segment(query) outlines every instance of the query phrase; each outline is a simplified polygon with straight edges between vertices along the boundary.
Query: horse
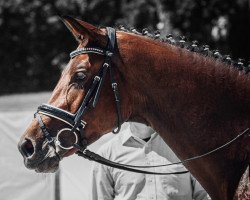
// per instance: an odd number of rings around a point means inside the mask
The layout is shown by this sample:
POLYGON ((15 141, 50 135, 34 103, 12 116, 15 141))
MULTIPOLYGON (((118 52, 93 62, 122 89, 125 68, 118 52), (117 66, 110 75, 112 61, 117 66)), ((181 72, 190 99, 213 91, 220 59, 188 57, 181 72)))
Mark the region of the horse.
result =
MULTIPOLYGON (((109 29, 99 28, 88 23, 65 15, 62 20, 78 42, 77 50, 72 52, 70 60, 63 72, 48 102, 49 105, 45 105, 39 108, 34 119, 21 137, 18 147, 23 156, 26 167, 41 172, 53 172, 57 170, 60 160, 77 152, 76 146, 67 148, 58 142, 53 142, 54 137, 60 137, 61 142, 81 142, 86 146, 94 142, 103 135, 111 131, 118 132, 119 127, 123 122, 130 121, 140 122, 152 127, 174 151, 178 157, 182 160, 210 151, 228 142, 250 127, 250 75, 246 72, 250 69, 237 62, 235 68, 232 64, 232 60, 219 55, 218 51, 212 52, 206 46, 200 50, 196 50, 197 46, 196 41, 189 46, 184 40, 177 42, 170 36, 161 40, 146 31, 142 34, 134 31, 128 31, 123 27, 110 35, 109 29), (66 120, 67 116, 73 119, 73 125, 66 120), (55 117, 51 115, 52 111, 57 113, 55 117), (94 108, 86 107, 93 103, 94 108), (106 73, 109 67, 111 73, 106 73), (109 44, 112 37, 113 44, 109 44), (113 51, 101 51, 107 49, 113 51), (98 103, 92 102, 98 99, 98 103), (215 57, 210 55, 215 53, 215 57)), ((185 167, 193 174, 213 199, 218 199, 222 200, 238 198, 235 194, 241 177, 249 165, 250 155, 250 140, 249 133, 243 135, 226 147, 208 156, 184 163, 185 167)))

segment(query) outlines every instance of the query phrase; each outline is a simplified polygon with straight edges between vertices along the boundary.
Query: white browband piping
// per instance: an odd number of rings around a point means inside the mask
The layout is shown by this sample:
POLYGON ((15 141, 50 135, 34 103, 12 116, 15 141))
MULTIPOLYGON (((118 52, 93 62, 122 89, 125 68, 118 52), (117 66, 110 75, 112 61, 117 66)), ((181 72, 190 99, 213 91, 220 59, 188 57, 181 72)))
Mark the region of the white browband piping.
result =
MULTIPOLYGON (((46 113, 48 112, 38 111, 39 114, 42 114, 48 116, 52 118, 54 118, 67 124, 71 126, 72 128, 73 126, 73 125, 69 123, 70 122, 64 120, 61 118, 55 116, 51 114, 46 113)), ((87 123, 85 121, 81 120, 81 124, 83 128, 85 127, 87 123)), ((77 129, 79 131, 80 131, 78 127, 77 129)))
POLYGON ((76 56, 81 54, 92 53, 103 55, 106 55, 106 51, 105 51, 101 49, 96 48, 92 48, 84 47, 85 48, 81 48, 74 50, 76 51, 72 51, 70 54, 70 57, 73 58, 76 56))
POLYGON ((59 110, 68 114, 72 116, 73 118, 74 116, 75 115, 65 110, 54 106, 46 103, 43 103, 42 105, 54 108, 54 109, 59 110))

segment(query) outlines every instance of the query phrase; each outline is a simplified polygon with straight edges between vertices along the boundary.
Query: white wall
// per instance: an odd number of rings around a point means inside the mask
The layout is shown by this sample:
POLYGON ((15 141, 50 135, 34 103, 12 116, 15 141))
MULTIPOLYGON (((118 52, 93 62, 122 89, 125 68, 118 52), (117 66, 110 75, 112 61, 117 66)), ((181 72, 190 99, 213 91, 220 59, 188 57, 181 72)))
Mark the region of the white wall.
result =
MULTIPOLYGON (((68 199, 77 200, 87 200, 89 196, 89 192, 91 188, 90 174, 92 162, 76 155, 72 155, 71 157, 65 158, 65 159, 61 161, 60 169, 61 191, 61 200, 70 200, 68 199)), ((101 138, 96 142, 88 147, 91 150, 95 151, 104 143, 114 136, 113 134, 107 134, 101 138)))
POLYGON ((23 163, 23 159, 17 148, 17 144, 21 135, 26 127, 30 121, 32 117, 32 113, 29 111, 9 111, 1 111, 0 114, 0 200, 46 200, 54 200, 54 181, 55 175, 51 174, 47 175, 39 174, 25 168, 23 163))
MULTIPOLYGON (((34 113, 38 105, 48 100, 50 93, 32 93, 34 94, 0 96, 0 200, 54 200, 55 192, 55 174, 39 174, 25 168, 23 163, 23 159, 17 148, 17 144, 21 135, 32 119, 34 113)), ((73 154, 71 157, 66 158, 61 162, 59 175, 60 181, 60 192, 61 200, 87 200, 91 186, 90 179, 90 174, 92 162, 79 157, 73 154)), ((95 151, 105 142, 115 135, 109 133, 88 148, 95 151)))

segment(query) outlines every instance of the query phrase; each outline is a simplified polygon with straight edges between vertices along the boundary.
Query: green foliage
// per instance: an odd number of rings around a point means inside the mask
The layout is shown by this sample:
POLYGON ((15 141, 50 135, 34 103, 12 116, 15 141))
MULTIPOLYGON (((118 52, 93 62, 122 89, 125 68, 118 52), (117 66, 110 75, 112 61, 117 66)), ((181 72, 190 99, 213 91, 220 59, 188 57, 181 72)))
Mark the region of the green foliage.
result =
POLYGON ((113 26, 118 24, 122 24, 141 29, 147 27, 154 30, 158 27, 163 33, 174 32, 185 35, 192 39, 196 39, 223 50, 223 53, 230 53, 235 57, 242 57, 249 59, 250 46, 249 42, 250 6, 248 0, 188 0, 184 1, 180 0, 110 0, 108 1, 102 0, 9 0, 0 0, 0 94, 9 93, 49 90, 54 87, 60 75, 61 68, 69 61, 68 53, 76 48, 76 44, 70 35, 69 31, 65 28, 58 15, 71 15, 82 19, 90 23, 103 26, 113 26))

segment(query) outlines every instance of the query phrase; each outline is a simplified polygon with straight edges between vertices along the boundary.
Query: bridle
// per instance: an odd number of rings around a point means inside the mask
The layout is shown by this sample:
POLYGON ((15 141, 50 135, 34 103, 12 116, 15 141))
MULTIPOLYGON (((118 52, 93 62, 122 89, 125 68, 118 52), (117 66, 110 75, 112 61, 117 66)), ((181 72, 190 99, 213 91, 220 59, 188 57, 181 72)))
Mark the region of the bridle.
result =
POLYGON ((169 166, 187 163, 187 162, 205 157, 230 145, 248 132, 249 132, 249 127, 234 138, 228 142, 206 153, 186 159, 182 161, 169 164, 150 166, 145 166, 127 165, 113 162, 104 158, 97 154, 86 149, 87 145, 87 141, 84 136, 84 129, 87 123, 82 120, 90 105, 94 108, 96 107, 107 71, 109 70, 110 74, 110 80, 114 95, 117 114, 117 129, 112 131, 117 134, 121 128, 122 117, 121 114, 120 97, 117 83, 114 77, 113 68, 111 60, 114 53, 116 42, 116 33, 114 28, 107 27, 108 44, 106 50, 95 47, 86 47, 77 49, 70 53, 71 60, 78 55, 91 53, 105 56, 104 62, 98 73, 93 79, 92 83, 87 92, 79 108, 75 114, 53 106, 48 104, 43 104, 38 107, 37 111, 34 115, 38 122, 39 126, 48 142, 51 145, 55 148, 56 145, 67 150, 75 147, 78 151, 76 153, 80 156, 108 166, 125 170, 138 173, 161 175, 175 175, 187 173, 190 171, 182 171, 167 173, 152 172, 138 169, 139 168, 147 168, 169 166), (48 130, 41 117, 40 114, 59 120, 71 128, 62 128, 57 134, 54 138, 48 130), (74 141, 69 145, 65 145, 63 142, 63 134, 69 134, 74 136, 74 141))
POLYGON ((122 118, 121 116, 120 101, 120 97, 117 82, 115 81, 111 59, 114 53, 116 42, 116 30, 110 27, 107 27, 108 42, 107 47, 105 50, 95 47, 86 47, 77 49, 70 53, 71 60, 78 55, 91 53, 93 54, 97 54, 105 56, 104 62, 102 66, 97 74, 93 79, 92 83, 88 90, 86 95, 76 113, 74 114, 59 108, 53 106, 48 104, 43 104, 39 106, 35 114, 35 118, 38 120, 39 126, 50 144, 54 143, 59 146, 63 149, 69 149, 73 148, 73 145, 69 146, 63 145, 60 139, 62 134, 70 134, 74 136, 75 140, 74 144, 75 144, 81 147, 81 149, 85 149, 87 145, 87 142, 84 136, 84 129, 87 123, 85 121, 81 120, 92 103, 92 107, 95 108, 97 104, 104 81, 108 70, 109 70, 110 74, 110 78, 111 84, 113 90, 116 108, 117 114, 117 129, 112 132, 117 133, 120 131, 122 118), (58 131, 56 138, 53 138, 44 124, 40 114, 56 119, 66 124, 72 128, 64 128, 58 131))
MULTIPOLYGON (((104 158, 86 149, 87 145, 87 141, 84 137, 84 129, 87 123, 84 121, 82 119, 91 103, 92 101, 92 107, 95 108, 97 104, 107 71, 109 70, 110 74, 110 78, 111 84, 113 90, 116 107, 117 115, 117 126, 116 130, 113 130, 113 133, 118 133, 121 128, 121 120, 122 122, 120 103, 120 97, 117 83, 114 78, 113 69, 111 61, 112 55, 113 57, 116 41, 116 33, 114 28, 107 27, 108 42, 106 50, 94 47, 95 48, 83 47, 85 48, 80 48, 70 53, 71 59, 78 55, 92 53, 106 56, 105 57, 104 62, 97 75, 93 79, 92 83, 88 91, 79 108, 75 114, 69 112, 59 108, 53 106, 48 104, 43 104, 38 107, 37 111, 34 115, 38 122, 39 126, 48 142, 53 148, 57 145, 63 149, 67 150, 73 148, 73 147, 79 150, 76 153, 80 156, 90 160, 93 160, 102 164, 113 167, 130 171, 139 173, 150 174, 162 175, 179 174, 188 173, 188 171, 184 171, 168 173, 160 173, 147 171, 136 169, 130 168, 134 166, 132 166, 115 163, 104 158), (62 122, 71 127, 72 128, 64 128, 59 130, 55 138, 51 134, 44 123, 40 115, 40 114, 56 119, 62 122), (62 144, 60 137, 62 133, 66 133, 74 136, 75 139, 72 145, 68 146, 62 144)), ((141 168, 146 168, 150 166, 144 166, 141 168)))

